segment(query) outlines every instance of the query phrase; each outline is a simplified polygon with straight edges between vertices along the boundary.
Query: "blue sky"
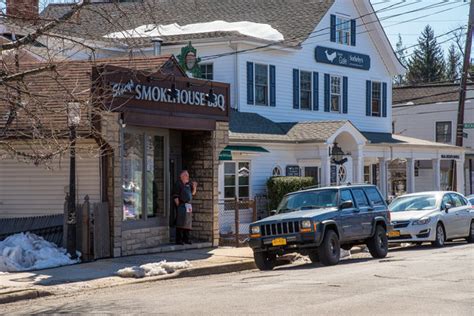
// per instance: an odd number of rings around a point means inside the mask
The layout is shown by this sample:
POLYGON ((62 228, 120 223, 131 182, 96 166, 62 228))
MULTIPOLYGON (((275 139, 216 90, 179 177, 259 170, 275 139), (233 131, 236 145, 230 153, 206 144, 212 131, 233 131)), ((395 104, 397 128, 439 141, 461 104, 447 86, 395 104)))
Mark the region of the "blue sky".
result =
MULTIPOLYGON (((434 30, 436 36, 460 27, 466 25, 468 20, 469 0, 370 0, 376 11, 388 37, 394 47, 398 39, 398 34, 401 34, 404 46, 408 47, 416 44, 419 36, 423 28, 429 23, 434 30)), ((450 34, 439 38, 438 42, 448 41, 442 44, 445 51, 453 41, 448 39, 454 34, 450 34)), ((67 0, 39 0, 42 5, 54 2, 70 2, 67 0)), ((409 55, 413 48, 406 50, 409 55)), ((474 51, 472 56, 474 57, 474 51)))

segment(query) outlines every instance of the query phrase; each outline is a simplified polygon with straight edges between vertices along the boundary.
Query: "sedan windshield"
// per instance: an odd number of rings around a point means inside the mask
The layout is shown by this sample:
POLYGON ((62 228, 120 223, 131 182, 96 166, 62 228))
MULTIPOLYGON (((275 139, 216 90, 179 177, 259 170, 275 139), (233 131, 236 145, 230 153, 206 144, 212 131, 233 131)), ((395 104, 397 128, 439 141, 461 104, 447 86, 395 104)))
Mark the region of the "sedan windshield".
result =
POLYGON ((436 208, 436 196, 431 194, 427 195, 403 196, 395 199, 389 206, 390 211, 394 212, 411 211, 420 211, 432 209, 436 208))
POLYGON ((337 207, 337 190, 319 190, 315 191, 310 191, 297 193, 288 195, 283 198, 280 204, 277 209, 277 213, 282 213, 308 209, 337 207))

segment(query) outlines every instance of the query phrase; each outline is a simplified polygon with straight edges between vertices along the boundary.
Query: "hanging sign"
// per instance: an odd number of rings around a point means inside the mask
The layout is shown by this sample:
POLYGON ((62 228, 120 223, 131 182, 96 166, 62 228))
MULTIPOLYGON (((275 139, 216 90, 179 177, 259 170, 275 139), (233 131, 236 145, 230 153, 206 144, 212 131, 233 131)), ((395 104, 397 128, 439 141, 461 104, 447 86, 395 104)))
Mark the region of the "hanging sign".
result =
POLYGON ((464 129, 474 129, 474 123, 464 123, 464 129))
POLYGON ((331 184, 336 184, 337 182, 337 166, 335 165, 331 165, 330 174, 330 180, 331 184))
POLYGON ((320 46, 315 47, 315 58, 317 62, 346 67, 359 69, 364 70, 370 70, 370 56, 362 54, 341 50, 320 46))

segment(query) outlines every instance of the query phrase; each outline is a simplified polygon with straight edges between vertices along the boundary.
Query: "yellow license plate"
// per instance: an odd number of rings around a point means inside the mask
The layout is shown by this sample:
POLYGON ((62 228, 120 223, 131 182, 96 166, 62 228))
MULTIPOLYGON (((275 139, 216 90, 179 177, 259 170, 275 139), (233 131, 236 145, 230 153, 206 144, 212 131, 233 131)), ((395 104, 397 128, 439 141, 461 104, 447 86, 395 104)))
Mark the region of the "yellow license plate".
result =
POLYGON ((279 246, 286 245, 287 243, 286 239, 284 238, 277 238, 272 240, 272 245, 275 246, 279 246))
POLYGON ((391 231, 388 233, 388 237, 399 237, 400 235, 400 231, 391 231))

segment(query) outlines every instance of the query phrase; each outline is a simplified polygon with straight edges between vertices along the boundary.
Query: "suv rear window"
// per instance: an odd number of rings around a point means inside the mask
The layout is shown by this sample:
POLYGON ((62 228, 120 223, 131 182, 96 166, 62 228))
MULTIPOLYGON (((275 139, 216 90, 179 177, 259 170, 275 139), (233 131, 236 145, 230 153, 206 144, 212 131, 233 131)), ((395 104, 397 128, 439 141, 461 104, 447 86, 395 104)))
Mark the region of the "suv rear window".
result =
POLYGON ((370 206, 370 205, 364 192, 362 189, 353 189, 353 194, 357 203, 358 208, 359 207, 363 207, 370 206))
POLYGON ((380 194, 377 189, 369 187, 364 189, 370 201, 371 200, 373 204, 374 205, 384 205, 384 202, 380 194))

